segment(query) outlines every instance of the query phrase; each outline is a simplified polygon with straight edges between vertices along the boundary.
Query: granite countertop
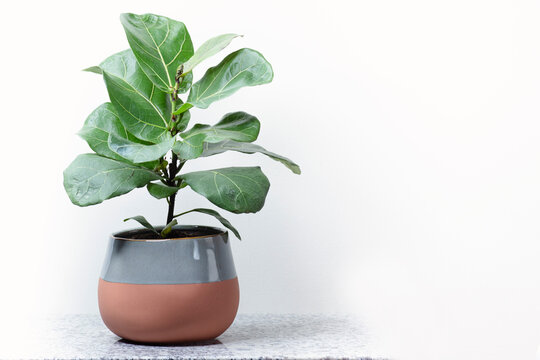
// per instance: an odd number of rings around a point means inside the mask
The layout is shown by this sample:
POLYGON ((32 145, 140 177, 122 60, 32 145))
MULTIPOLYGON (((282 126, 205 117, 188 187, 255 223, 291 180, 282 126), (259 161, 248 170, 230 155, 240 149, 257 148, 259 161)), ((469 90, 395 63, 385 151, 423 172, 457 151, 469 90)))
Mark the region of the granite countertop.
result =
POLYGON ((372 339, 362 326, 360 321, 352 317, 344 316, 312 315, 244 315, 240 314, 227 331, 216 340, 177 346, 153 346, 132 344, 115 336, 104 325, 98 315, 69 315, 47 319, 31 326, 32 330, 12 334, 18 341, 5 339, 0 347, 0 359, 385 359, 372 348, 372 339))

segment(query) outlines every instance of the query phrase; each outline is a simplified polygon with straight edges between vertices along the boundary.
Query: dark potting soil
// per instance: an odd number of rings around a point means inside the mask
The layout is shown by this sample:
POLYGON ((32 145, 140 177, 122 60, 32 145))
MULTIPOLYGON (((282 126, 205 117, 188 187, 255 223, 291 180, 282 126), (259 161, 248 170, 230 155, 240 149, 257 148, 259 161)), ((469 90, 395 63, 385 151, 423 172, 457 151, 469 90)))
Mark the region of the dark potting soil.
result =
MULTIPOLYGON (((170 232, 166 238, 170 239, 173 238, 186 238, 208 236, 216 235, 222 233, 222 231, 216 228, 206 227, 195 227, 191 228, 178 228, 174 229, 170 232)), ((155 240, 162 239, 160 236, 149 230, 145 229, 137 229, 135 230, 130 230, 115 234, 115 237, 120 238, 140 240, 144 239, 147 240, 155 240)), ((158 231, 162 231, 159 227, 158 231)))

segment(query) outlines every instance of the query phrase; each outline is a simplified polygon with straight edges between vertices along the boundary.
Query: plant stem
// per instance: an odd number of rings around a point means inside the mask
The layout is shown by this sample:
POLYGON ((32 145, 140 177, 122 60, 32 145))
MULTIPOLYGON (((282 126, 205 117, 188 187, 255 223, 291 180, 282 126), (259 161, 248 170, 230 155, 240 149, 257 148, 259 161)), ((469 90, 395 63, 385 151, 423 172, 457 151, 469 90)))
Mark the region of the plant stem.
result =
MULTIPOLYGON (((179 170, 179 168, 177 168, 177 164, 178 160, 177 155, 173 153, 171 162, 169 166, 169 183, 168 185, 172 186, 176 186, 174 179, 179 170)), ((174 209, 176 196, 176 192, 169 197, 169 203, 167 219, 166 224, 170 223, 173 219, 174 213, 174 209)))
POLYGON ((168 208, 168 212, 166 224, 169 224, 173 219, 174 213, 174 209, 175 203, 176 193, 170 196, 170 198, 168 208))
MULTIPOLYGON (((178 159, 177 155, 173 151, 171 161, 169 165, 168 174, 168 179, 167 184, 170 186, 178 186, 178 181, 174 180, 176 176, 181 169, 185 161, 178 163, 178 159)), ((183 66, 181 66, 177 73, 175 77, 175 85, 172 92, 171 96, 172 112, 174 112, 176 108, 176 102, 178 98, 178 90, 183 80, 181 77, 183 70, 183 66)), ((174 211, 176 195, 178 193, 173 193, 169 198, 168 205, 168 213, 167 218, 166 225, 172 221, 174 217, 174 211)), ((171 120, 170 126, 170 130, 172 137, 176 136, 177 132, 175 128, 177 119, 175 115, 172 115, 171 120)), ((168 173, 165 171, 166 175, 168 173)))

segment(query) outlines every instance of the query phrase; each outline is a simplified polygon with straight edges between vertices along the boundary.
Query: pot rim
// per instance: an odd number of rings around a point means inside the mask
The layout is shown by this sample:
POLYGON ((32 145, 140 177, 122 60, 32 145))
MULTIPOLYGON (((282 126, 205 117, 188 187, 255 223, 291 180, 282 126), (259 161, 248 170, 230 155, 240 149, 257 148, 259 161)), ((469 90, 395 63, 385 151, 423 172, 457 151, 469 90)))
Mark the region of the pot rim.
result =
MULTIPOLYGON (((222 228, 218 227, 202 225, 177 225, 172 227, 172 229, 191 228, 204 228, 214 230, 218 233, 206 235, 197 236, 189 237, 169 238, 163 239, 136 239, 120 236, 123 234, 131 232, 144 230, 145 231, 150 231, 143 227, 132 228, 120 231, 110 234, 110 238, 117 240, 141 242, 159 242, 168 241, 187 240, 192 239, 211 238, 223 235, 228 234, 228 231, 222 228)), ((162 230, 165 226, 158 226, 154 228, 158 231, 162 230)))

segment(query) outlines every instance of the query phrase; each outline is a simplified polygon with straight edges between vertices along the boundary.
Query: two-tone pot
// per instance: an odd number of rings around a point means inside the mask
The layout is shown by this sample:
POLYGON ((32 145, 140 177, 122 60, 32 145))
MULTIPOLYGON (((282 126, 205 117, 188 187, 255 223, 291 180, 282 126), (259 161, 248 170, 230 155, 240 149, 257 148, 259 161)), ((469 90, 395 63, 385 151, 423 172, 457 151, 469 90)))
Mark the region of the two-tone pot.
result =
POLYGON ((202 234, 198 236, 163 239, 144 239, 145 230, 131 230, 113 234, 110 238, 101 276, 99 280, 98 293, 99 308, 103 321, 111 331, 122 338, 137 342, 156 343, 170 343, 195 341, 212 339, 223 333, 233 322, 237 312, 239 301, 239 287, 227 231, 218 228, 199 226, 178 226, 173 229, 202 234))

